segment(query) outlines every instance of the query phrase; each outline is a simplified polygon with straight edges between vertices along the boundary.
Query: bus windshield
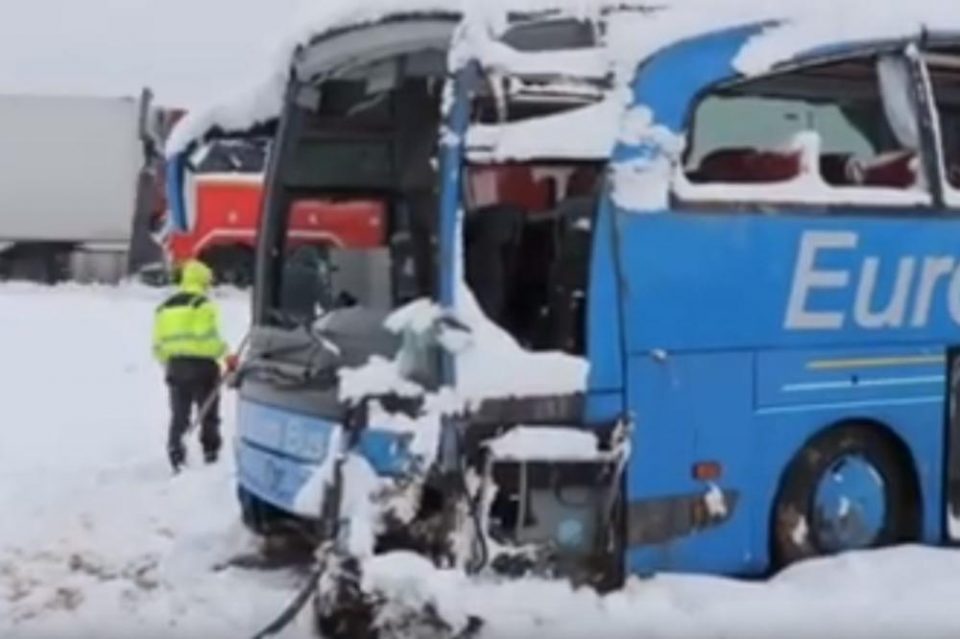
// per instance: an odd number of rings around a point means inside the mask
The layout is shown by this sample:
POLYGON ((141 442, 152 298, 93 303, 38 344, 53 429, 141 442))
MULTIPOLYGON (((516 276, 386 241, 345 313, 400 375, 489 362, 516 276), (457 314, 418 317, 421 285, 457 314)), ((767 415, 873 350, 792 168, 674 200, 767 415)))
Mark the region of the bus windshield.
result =
POLYGON ((343 308, 359 306, 382 314, 414 299, 433 294, 435 262, 433 221, 436 207, 436 134, 440 121, 440 101, 445 60, 443 50, 427 50, 406 53, 344 69, 317 82, 298 82, 293 88, 294 98, 287 104, 266 204, 265 239, 270 243, 263 301, 266 324, 308 323, 317 317, 343 308), (314 222, 310 235, 300 232, 307 221, 314 222))

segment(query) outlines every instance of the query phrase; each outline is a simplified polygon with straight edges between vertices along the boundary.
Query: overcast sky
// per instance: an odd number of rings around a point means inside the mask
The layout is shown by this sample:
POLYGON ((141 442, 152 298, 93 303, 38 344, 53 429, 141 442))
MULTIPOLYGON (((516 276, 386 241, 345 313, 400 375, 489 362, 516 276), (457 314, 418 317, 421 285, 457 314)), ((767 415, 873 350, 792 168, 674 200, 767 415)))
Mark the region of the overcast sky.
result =
POLYGON ((325 0, 0 0, 0 93, 137 95, 143 85, 151 86, 162 104, 192 107, 217 97, 256 75, 276 48, 277 36, 286 31, 298 7, 307 2, 321 2, 325 0))

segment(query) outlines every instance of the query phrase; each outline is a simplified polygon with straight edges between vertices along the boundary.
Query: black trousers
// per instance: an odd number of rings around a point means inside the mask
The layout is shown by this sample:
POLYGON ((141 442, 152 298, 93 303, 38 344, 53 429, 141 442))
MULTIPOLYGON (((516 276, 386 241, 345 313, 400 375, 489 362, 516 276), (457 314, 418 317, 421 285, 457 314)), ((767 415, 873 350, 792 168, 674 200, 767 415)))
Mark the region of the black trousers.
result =
MULTIPOLYGON (((188 358, 176 358, 168 364, 166 380, 168 384, 171 414, 168 436, 168 450, 173 458, 183 459, 183 438, 191 423, 194 409, 198 411, 216 390, 220 380, 220 372, 218 364, 212 360, 188 358)), ((200 425, 200 442, 205 452, 219 452, 222 442, 220 431, 219 397, 215 397, 212 401, 200 425)))

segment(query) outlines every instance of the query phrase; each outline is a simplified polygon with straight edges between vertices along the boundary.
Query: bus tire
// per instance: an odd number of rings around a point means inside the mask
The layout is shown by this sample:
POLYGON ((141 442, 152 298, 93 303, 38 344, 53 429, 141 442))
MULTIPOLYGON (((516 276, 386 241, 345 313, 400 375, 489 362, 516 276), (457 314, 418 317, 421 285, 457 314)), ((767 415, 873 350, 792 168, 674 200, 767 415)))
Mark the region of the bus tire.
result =
POLYGON ((771 538, 773 568, 778 569, 802 559, 835 554, 849 550, 887 546, 908 540, 915 535, 918 506, 910 463, 895 440, 878 426, 855 423, 836 427, 817 435, 794 457, 783 476, 773 510, 771 538))

